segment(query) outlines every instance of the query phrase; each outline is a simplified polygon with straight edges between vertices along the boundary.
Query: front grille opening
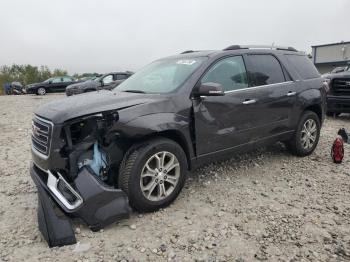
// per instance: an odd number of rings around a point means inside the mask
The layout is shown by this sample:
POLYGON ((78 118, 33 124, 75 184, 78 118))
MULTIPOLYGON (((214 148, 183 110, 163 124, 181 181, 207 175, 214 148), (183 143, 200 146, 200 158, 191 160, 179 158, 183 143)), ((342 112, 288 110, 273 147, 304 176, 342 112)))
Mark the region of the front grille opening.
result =
POLYGON ((78 199, 77 198, 71 191, 71 190, 62 179, 59 179, 57 186, 57 188, 70 204, 74 204, 78 199))
POLYGON ((332 82, 332 88, 334 93, 337 94, 342 95, 340 94, 346 95, 350 95, 350 78, 345 78, 347 79, 334 79, 332 82))

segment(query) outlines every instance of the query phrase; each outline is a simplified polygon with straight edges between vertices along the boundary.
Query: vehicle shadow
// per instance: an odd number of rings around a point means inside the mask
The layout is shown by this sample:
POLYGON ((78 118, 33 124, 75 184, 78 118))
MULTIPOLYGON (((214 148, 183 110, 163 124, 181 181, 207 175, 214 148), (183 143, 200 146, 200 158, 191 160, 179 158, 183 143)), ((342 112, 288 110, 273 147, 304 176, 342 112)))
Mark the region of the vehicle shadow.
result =
POLYGON ((272 145, 267 146, 258 148, 252 151, 246 153, 229 156, 228 158, 205 165, 199 167, 191 172, 188 176, 189 180, 197 180, 199 176, 204 177, 213 175, 216 176, 220 175, 220 173, 229 171, 233 173, 237 171, 256 167, 260 167, 265 164, 268 159, 273 158, 285 159, 289 157, 293 157, 293 155, 288 151, 283 143, 279 142, 272 145))

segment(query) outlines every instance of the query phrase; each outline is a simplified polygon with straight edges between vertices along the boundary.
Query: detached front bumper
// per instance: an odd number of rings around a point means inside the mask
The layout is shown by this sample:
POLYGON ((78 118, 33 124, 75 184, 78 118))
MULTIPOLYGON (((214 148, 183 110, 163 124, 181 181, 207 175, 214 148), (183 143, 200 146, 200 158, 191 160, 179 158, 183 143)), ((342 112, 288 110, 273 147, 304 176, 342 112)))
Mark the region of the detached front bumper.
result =
MULTIPOLYGON (((44 171, 34 164, 31 164, 30 171, 31 176, 38 189, 39 199, 39 209, 50 209, 50 205, 41 204, 49 198, 52 203, 53 207, 58 207, 62 214, 71 217, 81 218, 94 232, 117 220, 129 217, 130 208, 128 204, 128 199, 126 195, 122 190, 107 186, 86 168, 83 168, 78 174, 73 183, 68 183, 60 173, 51 171, 44 171)), ((43 235, 49 235, 43 228, 43 220, 40 216, 38 211, 39 228, 43 235)), ((52 221, 46 221, 46 224, 53 224, 52 221)), ((44 217, 46 220, 51 218, 44 217)), ((44 210, 45 213, 49 210, 44 210)), ((49 245, 51 246, 48 240, 49 245)))
POLYGON ((328 95, 327 98, 327 108, 328 112, 337 113, 350 113, 350 96, 340 96, 328 95))

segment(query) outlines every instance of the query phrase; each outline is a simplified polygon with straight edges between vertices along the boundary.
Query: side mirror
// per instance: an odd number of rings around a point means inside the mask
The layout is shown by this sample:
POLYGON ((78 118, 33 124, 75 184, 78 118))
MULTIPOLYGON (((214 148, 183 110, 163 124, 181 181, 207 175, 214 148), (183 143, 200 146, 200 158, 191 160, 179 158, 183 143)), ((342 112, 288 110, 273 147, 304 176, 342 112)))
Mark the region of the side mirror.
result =
POLYGON ((48 84, 52 84, 52 80, 51 79, 48 83, 48 84))
POLYGON ((103 85, 104 87, 104 82, 102 78, 100 81, 102 87, 103 85))
POLYGON ((196 93, 194 94, 197 96, 224 96, 225 94, 225 93, 221 85, 221 84, 210 82, 206 82, 208 83, 202 83, 199 87, 196 93))

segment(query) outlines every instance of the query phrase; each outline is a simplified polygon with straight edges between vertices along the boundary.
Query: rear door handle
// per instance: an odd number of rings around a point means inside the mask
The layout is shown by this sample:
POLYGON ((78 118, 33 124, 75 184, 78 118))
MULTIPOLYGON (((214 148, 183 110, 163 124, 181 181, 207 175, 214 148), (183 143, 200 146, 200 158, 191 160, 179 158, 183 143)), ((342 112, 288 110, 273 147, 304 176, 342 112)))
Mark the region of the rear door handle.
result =
POLYGON ((287 96, 292 96, 296 95, 296 92, 290 91, 287 93, 287 96))
POLYGON ((256 100, 252 99, 246 99, 246 100, 242 102, 242 104, 247 105, 256 103, 256 100))

